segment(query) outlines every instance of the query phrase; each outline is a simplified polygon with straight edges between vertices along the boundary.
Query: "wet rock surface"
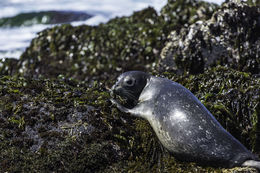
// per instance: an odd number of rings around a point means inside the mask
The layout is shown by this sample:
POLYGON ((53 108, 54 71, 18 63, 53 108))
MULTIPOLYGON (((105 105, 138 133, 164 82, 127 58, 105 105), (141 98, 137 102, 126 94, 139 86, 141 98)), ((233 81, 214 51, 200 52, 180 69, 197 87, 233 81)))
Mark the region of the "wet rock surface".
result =
POLYGON ((31 43, 19 60, 11 59, 4 59, 0 63, 0 172, 152 172, 257 172, 250 168, 241 168, 225 169, 199 166, 194 163, 185 163, 177 160, 167 151, 161 145, 148 122, 123 113, 110 103, 109 89, 114 83, 116 77, 124 71, 131 70, 139 70, 151 72, 155 75, 163 76, 180 83, 192 91, 212 113, 225 128, 248 148, 260 156, 260 117, 260 108, 259 49, 259 27, 258 22, 259 8, 254 5, 236 4, 232 2, 218 7, 217 5, 187 0, 188 1, 169 1, 159 15, 153 8, 147 8, 128 17, 116 18, 107 23, 96 26, 79 26, 63 25, 41 31, 31 43), (180 42, 185 43, 180 48, 180 42))
POLYGON ((100 83, 90 87, 86 83, 70 80, 56 79, 58 80, 40 79, 29 79, 5 76, 0 78, 1 87, 0 118, 0 138, 1 142, 0 147, 1 154, 0 159, 0 167, 1 172, 9 171, 13 172, 22 170, 28 172, 38 171, 49 172, 49 171, 84 172, 100 171, 110 164, 117 162, 126 155, 117 144, 114 136, 118 132, 112 133, 118 126, 116 124, 117 119, 110 115, 111 111, 108 100, 109 96, 100 83), (99 107, 103 104, 103 108, 99 107))

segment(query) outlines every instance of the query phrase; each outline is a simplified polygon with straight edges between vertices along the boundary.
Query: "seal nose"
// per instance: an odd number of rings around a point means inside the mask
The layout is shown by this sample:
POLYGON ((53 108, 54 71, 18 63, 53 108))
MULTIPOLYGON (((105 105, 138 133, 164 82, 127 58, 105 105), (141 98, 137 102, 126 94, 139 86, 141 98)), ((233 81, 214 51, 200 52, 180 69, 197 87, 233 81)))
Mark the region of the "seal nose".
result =
POLYGON ((116 83, 115 86, 114 84, 110 90, 110 95, 112 96, 118 92, 116 91, 120 88, 119 87, 116 83))
POLYGON ((116 87, 116 84, 112 86, 111 91, 112 93, 115 89, 116 87))

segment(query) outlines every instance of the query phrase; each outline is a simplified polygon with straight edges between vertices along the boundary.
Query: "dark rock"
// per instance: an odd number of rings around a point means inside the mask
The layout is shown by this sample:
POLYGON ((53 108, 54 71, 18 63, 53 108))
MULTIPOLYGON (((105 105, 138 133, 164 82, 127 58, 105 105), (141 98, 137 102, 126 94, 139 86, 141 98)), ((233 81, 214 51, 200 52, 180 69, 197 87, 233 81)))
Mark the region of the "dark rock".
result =
POLYGON ((44 11, 42 12, 35 12, 25 13, 19 14, 13 17, 9 17, 3 18, 0 19, 0 27, 12 27, 25 26, 29 26, 37 24, 54 24, 69 23, 75 21, 82 21, 86 20, 92 16, 84 12, 66 11, 44 11))
POLYGON ((168 2, 162 9, 160 13, 166 23, 165 27, 170 30, 174 30, 178 32, 182 27, 186 25, 187 26, 194 23, 199 20, 209 20, 212 15, 219 7, 217 4, 209 3, 203 1, 185 0, 168 0, 168 2))
POLYGON ((179 73, 189 73, 194 74, 199 73, 203 73, 205 69, 212 66, 221 65, 228 66, 241 71, 250 72, 254 74, 259 74, 260 70, 259 52, 260 50, 260 6, 249 6, 244 3, 237 3, 231 2, 226 4, 225 4, 216 12, 215 12, 210 20, 204 22, 200 21, 186 28, 182 28, 180 32, 173 31, 169 36, 169 41, 164 48, 161 54, 161 57, 159 65, 159 71, 173 71, 179 73))
POLYGON ((118 118, 114 118, 109 107, 110 103, 108 102, 109 94, 102 89, 102 85, 89 86, 83 82, 79 83, 75 81, 60 78, 56 80, 40 79, 29 79, 5 76, 0 78, 0 154, 0 172, 14 172, 18 171, 27 172, 51 172, 55 171, 62 172, 95 172, 103 170, 121 159, 126 157, 126 154, 117 143, 117 138, 114 136, 119 132, 120 124, 117 124, 118 118))
POLYGON ((18 67, 19 60, 12 58, 7 58, 5 59, 1 59, 0 62, 0 74, 3 75, 14 75, 19 73, 19 65, 18 67))
POLYGON ((260 1, 258 0, 247 0, 249 1, 245 1, 248 5, 253 6, 259 6, 260 5, 260 1))

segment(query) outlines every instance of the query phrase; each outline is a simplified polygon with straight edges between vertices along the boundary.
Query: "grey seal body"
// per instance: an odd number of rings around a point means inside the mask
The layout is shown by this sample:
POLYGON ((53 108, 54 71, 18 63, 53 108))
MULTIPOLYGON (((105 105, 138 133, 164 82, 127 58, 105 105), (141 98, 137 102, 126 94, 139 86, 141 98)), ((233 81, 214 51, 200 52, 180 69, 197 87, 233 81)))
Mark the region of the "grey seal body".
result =
POLYGON ((111 99, 112 103, 116 104, 121 111, 143 118, 149 121, 149 122, 163 146, 171 152, 179 159, 185 161, 192 161, 200 164, 219 167, 251 166, 260 169, 260 162, 256 161, 257 157, 255 156, 248 150, 236 139, 222 127, 214 117, 205 107, 188 89, 177 83, 164 78, 156 77, 150 75, 143 72, 135 71, 130 71, 120 75, 116 84, 112 88, 113 95, 118 95, 124 98, 129 102, 135 103, 129 107, 121 105, 117 100, 111 99))

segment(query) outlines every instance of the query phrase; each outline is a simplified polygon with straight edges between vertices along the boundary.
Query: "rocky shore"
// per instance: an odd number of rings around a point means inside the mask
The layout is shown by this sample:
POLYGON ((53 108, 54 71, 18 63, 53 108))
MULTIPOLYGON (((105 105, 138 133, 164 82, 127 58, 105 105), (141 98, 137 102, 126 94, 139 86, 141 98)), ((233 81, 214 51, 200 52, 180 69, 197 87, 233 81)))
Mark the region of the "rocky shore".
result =
POLYGON ((83 12, 65 11, 41 11, 43 12, 38 12, 22 13, 17 15, 13 17, 9 17, 1 18, 0 21, 0 27, 14 27, 25 26, 29 26, 37 24, 56 24, 69 23, 75 21, 82 21, 92 17, 92 16, 83 12))
POLYGON ((256 155, 260 156, 260 9, 259 4, 250 1, 246 3, 230 2, 219 5, 191 0, 168 0, 167 4, 158 14, 152 7, 136 12, 130 16, 112 19, 107 23, 96 26, 80 26, 76 27, 66 24, 47 29, 39 33, 19 59, 4 59, 0 63, 0 172, 179 172, 256 172, 256 170, 247 168, 235 168, 231 169, 204 167, 191 163, 180 162, 162 147, 150 126, 145 120, 129 116, 121 112, 111 104, 108 90, 115 81, 116 77, 124 71, 133 70, 141 70, 179 82, 194 93, 226 129, 256 155))

